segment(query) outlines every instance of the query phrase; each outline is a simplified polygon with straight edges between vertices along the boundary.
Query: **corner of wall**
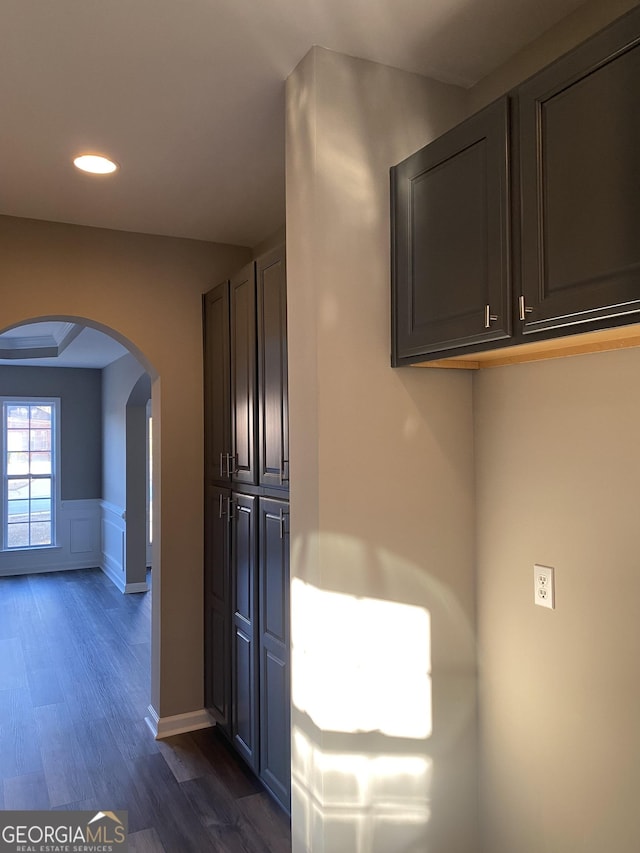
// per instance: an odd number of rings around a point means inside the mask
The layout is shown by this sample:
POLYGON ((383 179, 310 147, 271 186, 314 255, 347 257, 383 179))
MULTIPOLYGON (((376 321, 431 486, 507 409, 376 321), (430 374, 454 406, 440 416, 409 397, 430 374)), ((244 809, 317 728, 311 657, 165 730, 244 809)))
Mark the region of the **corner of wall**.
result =
POLYGON ((476 112, 489 103, 504 94, 548 64, 597 32, 638 4, 638 0, 590 0, 516 54, 499 68, 480 81, 469 90, 469 113, 476 112))

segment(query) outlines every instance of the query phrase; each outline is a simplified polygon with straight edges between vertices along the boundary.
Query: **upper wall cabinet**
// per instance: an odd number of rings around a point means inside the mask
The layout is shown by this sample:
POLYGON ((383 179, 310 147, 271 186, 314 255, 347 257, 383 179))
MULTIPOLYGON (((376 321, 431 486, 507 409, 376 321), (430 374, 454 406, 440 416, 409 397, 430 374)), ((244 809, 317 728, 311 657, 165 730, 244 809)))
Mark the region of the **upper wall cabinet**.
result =
POLYGON ((521 274, 524 303, 521 307, 524 334, 613 317, 626 317, 625 322, 636 322, 640 307, 640 18, 636 11, 620 20, 522 85, 517 93, 519 113, 522 245, 521 274))
POLYGON ((288 404, 286 274, 285 246, 283 246, 261 257, 257 262, 258 380, 258 451, 260 484, 280 489, 288 489, 289 476, 288 443, 288 404))
POLYGON ((393 241, 392 275, 394 327, 393 362, 412 356, 437 353, 461 346, 508 337, 511 331, 508 165, 508 101, 505 97, 419 151, 391 170, 393 241))
POLYGON ((204 300, 205 451, 206 481, 223 483, 236 482, 254 484, 256 476, 255 455, 255 421, 256 359, 255 266, 252 262, 230 281, 225 281, 206 294, 204 300))
POLYGON ((230 292, 231 342, 231 437, 232 441, 231 476, 234 482, 253 484, 256 480, 255 455, 255 411, 254 407, 256 384, 256 359, 255 266, 253 261, 231 280, 230 292))
MULTIPOLYGON (((513 361, 569 349, 553 339, 589 332, 595 348, 603 349, 614 336, 613 327, 640 322, 640 15, 638 7, 522 84, 505 99, 498 101, 392 169, 392 365, 449 360, 444 366, 470 366, 513 361), (520 346, 505 357, 504 348, 520 346)), ((637 336, 631 335, 625 345, 637 345, 637 336)))
POLYGON ((204 296, 204 335, 205 419, 206 427, 205 460, 206 478, 208 482, 230 480, 231 439, 230 370, 229 288, 229 281, 225 281, 204 296))
POLYGON ((284 245, 244 267, 234 278, 217 286, 204 297, 206 481, 227 485, 235 483, 285 491, 289 489, 286 270, 284 245))

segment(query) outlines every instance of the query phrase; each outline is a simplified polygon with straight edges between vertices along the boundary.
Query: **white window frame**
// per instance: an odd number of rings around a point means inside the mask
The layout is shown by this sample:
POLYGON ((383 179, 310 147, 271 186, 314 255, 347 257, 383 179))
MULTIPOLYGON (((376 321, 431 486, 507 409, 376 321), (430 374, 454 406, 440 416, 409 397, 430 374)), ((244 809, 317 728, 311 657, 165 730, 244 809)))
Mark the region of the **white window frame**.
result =
MULTIPOLYGON (((61 402, 59 397, 12 395, 14 396, 0 396, 0 409, 2 416, 0 427, 0 449, 2 492, 0 496, 0 513, 1 519, 0 542, 0 551, 7 552, 39 551, 58 547, 58 520, 60 513, 60 420, 61 402), (8 517, 7 482, 9 478, 7 470, 7 455, 6 438, 7 424, 6 407, 12 405, 36 405, 39 404, 52 406, 52 445, 51 470, 51 543, 44 545, 34 545, 15 547, 8 547, 8 517)), ((31 475, 24 475, 27 480, 31 475)))

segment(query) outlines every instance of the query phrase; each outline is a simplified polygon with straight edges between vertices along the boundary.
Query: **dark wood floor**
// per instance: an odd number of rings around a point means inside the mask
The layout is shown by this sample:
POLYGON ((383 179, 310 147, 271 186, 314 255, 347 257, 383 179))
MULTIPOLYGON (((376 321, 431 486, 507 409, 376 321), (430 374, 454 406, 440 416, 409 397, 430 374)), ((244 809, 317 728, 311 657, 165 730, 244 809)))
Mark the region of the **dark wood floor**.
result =
POLYGON ((99 570, 78 571, 0 579, 0 809, 53 809, 128 810, 131 853, 286 853, 291 849, 289 821, 213 728, 155 742, 144 721, 150 696, 150 593, 122 595, 99 570))

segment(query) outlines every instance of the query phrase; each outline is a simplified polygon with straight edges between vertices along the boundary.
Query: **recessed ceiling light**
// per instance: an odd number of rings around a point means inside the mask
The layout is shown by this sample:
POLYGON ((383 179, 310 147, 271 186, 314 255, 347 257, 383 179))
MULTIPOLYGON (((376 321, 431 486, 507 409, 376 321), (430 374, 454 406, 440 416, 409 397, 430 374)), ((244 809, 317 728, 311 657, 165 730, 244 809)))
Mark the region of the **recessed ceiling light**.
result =
POLYGON ((114 172, 118 169, 118 164, 104 156, 88 154, 84 154, 74 158, 73 163, 80 170, 94 174, 108 174, 114 172))

